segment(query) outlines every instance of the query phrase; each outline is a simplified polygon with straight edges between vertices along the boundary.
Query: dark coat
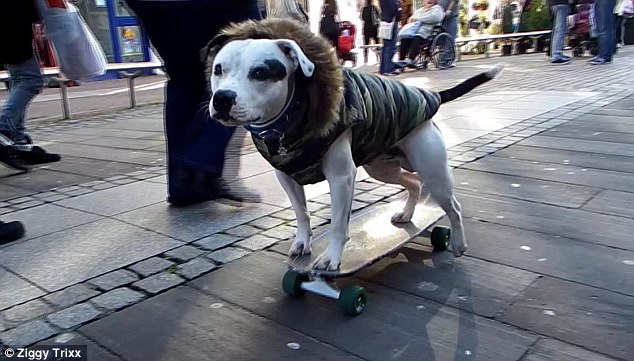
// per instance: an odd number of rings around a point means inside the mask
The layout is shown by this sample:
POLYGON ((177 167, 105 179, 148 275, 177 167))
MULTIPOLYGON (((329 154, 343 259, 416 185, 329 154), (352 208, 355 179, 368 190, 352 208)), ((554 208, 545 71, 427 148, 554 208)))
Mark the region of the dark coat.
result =
POLYGON ((0 38, 2 41, 0 44, 0 63, 5 64, 14 64, 22 62, 30 58, 33 54, 32 39, 33 41, 33 23, 38 22, 40 19, 33 0, 2 0, 2 8, 3 18, 0 22, 0 38))
POLYGON ((380 0, 381 14, 381 21, 392 22, 395 17, 398 22, 400 16, 398 8, 397 0, 380 0))

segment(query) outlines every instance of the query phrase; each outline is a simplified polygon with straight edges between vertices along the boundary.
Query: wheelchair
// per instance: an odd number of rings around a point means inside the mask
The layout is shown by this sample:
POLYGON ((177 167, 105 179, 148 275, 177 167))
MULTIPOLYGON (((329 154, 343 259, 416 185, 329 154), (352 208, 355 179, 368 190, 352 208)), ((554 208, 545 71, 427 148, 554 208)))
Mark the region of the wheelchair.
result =
MULTIPOLYGON (((426 70, 430 62, 438 69, 445 69, 451 67, 456 57, 455 42, 453 38, 445 29, 442 25, 436 25, 432 30, 431 36, 425 39, 417 55, 413 60, 413 65, 410 67, 416 70, 426 70)), ((402 71, 406 70, 406 67, 402 66, 396 67, 402 71)))

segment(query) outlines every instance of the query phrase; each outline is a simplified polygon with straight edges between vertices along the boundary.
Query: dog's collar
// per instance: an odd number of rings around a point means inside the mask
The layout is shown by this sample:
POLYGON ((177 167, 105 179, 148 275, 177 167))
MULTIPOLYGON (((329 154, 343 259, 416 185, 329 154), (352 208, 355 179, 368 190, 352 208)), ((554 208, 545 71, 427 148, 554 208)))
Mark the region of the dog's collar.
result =
POLYGON ((295 81, 291 81, 292 85, 290 86, 289 95, 287 98, 286 103, 279 114, 270 120, 266 121, 265 123, 255 124, 249 124, 244 126, 245 129, 254 135, 265 140, 282 139, 287 129, 288 129, 290 113, 293 113, 300 104, 299 100, 295 99, 295 81))

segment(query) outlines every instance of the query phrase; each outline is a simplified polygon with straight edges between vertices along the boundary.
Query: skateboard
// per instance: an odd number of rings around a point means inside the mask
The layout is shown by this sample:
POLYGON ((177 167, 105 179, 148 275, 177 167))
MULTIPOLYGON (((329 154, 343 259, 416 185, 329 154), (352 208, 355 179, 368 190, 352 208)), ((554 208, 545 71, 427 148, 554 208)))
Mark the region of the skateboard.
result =
MULTIPOLYGON (((311 244, 312 254, 290 257, 287 261, 288 269, 283 277, 282 288, 290 297, 301 297, 307 292, 315 293, 338 301, 343 313, 350 316, 356 316, 362 313, 366 306, 367 293, 361 286, 349 285, 339 289, 334 281, 338 278, 350 276, 362 268, 369 266, 394 253, 413 238, 422 234, 430 227, 436 224, 445 214, 443 210, 429 198, 417 205, 413 218, 409 223, 395 224, 391 222, 391 216, 402 209, 404 202, 394 202, 366 210, 353 215, 350 221, 350 240, 345 244, 339 269, 335 271, 314 270, 313 265, 316 259, 327 247, 329 232, 324 232, 314 237, 311 244)), ((437 226, 431 231, 430 238, 433 251, 443 251, 447 249, 450 239, 450 228, 437 226)))

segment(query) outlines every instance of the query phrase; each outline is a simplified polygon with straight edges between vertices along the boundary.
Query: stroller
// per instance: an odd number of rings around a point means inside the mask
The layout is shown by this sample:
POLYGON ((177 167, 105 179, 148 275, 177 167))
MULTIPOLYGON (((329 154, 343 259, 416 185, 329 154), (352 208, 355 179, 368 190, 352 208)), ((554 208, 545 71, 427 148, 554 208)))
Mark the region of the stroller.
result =
POLYGON ((345 63, 345 61, 351 61, 355 67, 356 66, 357 60, 357 54, 352 50, 355 49, 356 30, 356 26, 352 22, 346 21, 341 21, 339 24, 339 34, 337 48, 337 52, 338 56, 342 63, 345 63))
POLYGON ((578 0, 576 7, 576 14, 569 16, 570 22, 568 32, 568 44, 573 50, 573 57, 581 57, 587 49, 593 56, 598 54, 598 44, 595 34, 594 9, 594 0, 578 0))

